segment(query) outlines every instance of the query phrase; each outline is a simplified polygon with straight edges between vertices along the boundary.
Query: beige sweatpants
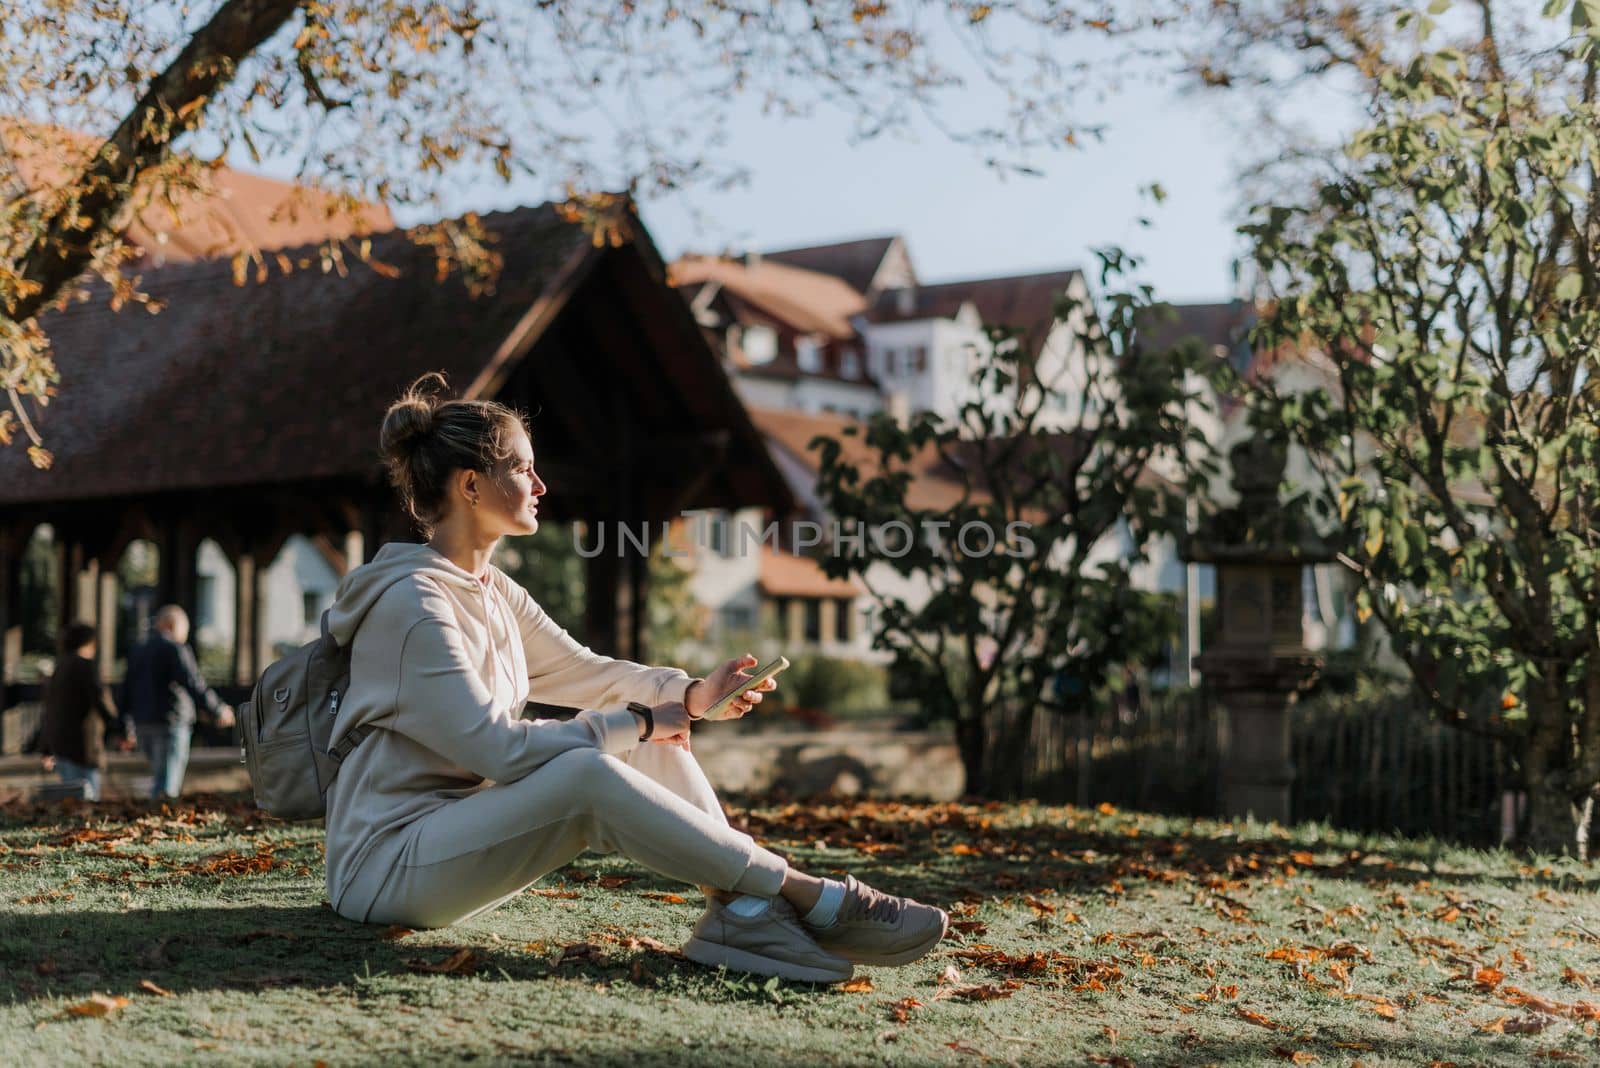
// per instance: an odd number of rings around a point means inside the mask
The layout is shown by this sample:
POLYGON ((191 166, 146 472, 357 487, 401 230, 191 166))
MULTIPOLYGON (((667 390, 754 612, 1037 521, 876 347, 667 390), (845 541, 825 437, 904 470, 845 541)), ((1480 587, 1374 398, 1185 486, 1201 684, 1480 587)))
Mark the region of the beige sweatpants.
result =
POLYGON ((647 743, 618 758, 593 749, 576 749, 555 757, 519 781, 495 785, 437 809, 410 825, 398 858, 386 872, 362 871, 356 881, 376 889, 370 908, 354 919, 419 928, 447 926, 494 908, 584 851, 617 852, 671 879, 769 897, 777 895, 787 871, 786 862, 729 825, 707 777, 689 751, 668 743, 647 743))

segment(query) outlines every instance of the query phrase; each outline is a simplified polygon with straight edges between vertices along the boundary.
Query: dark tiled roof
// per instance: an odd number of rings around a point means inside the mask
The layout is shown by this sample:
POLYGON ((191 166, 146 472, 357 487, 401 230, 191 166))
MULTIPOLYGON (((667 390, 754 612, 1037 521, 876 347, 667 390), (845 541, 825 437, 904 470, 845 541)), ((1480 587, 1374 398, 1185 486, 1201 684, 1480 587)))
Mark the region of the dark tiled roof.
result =
POLYGON ((1220 350, 1239 372, 1244 372, 1253 358, 1247 334, 1257 317, 1253 307, 1242 300, 1218 303, 1170 305, 1155 308, 1145 314, 1149 324, 1141 328, 1141 343, 1153 350, 1165 349, 1185 340, 1196 339, 1214 351, 1220 350))
POLYGON ((1029 351, 1036 354, 1043 344, 1056 317, 1056 306, 1063 293, 1083 276, 1080 270, 1059 271, 925 285, 880 293, 868 314, 873 322, 890 322, 954 317, 964 304, 972 303, 985 326, 1004 326, 1019 329, 1029 351))
POLYGON ((795 248, 762 253, 762 257, 790 266, 826 274, 841 279, 858 292, 867 293, 875 276, 897 238, 891 236, 860 239, 824 245, 795 248))
POLYGON ((402 269, 391 279, 353 262, 346 277, 305 270, 236 288, 227 261, 199 261, 146 272, 143 289, 168 305, 154 317, 133 303, 114 314, 99 287, 87 302, 43 318, 63 380, 61 394, 41 414, 39 426, 57 460, 51 471, 34 471, 21 447, 0 448, 0 502, 78 499, 372 474, 377 468, 376 430, 383 410, 405 384, 424 371, 442 370, 459 390, 470 383, 561 268, 591 243, 581 227, 560 222, 550 205, 485 216, 485 227, 498 238, 505 263, 493 298, 469 298, 458 274, 437 283, 432 254, 396 231, 373 237, 373 257, 402 269))

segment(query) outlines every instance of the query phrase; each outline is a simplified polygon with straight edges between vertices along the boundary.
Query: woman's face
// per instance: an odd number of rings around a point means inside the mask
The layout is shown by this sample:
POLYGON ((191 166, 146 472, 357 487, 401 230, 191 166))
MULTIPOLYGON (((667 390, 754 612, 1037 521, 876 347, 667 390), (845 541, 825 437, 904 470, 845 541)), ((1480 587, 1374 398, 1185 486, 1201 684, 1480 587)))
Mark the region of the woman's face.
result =
POLYGON ((538 502, 548 489, 535 472, 532 448, 527 434, 518 427, 511 436, 511 455, 495 464, 478 482, 481 489, 477 509, 479 522, 492 536, 532 534, 538 529, 538 502))

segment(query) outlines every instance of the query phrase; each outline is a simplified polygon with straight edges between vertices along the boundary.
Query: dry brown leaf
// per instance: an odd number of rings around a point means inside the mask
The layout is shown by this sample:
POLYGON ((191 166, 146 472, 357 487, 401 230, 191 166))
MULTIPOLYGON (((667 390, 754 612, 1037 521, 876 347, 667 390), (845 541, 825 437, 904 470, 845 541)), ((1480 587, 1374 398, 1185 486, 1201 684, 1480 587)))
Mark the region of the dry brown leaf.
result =
POLYGON ((648 935, 631 935, 621 939, 621 944, 625 949, 634 950, 645 950, 671 954, 675 954, 679 951, 663 942, 648 935))
POLYGON ((107 1017, 118 1012, 129 1004, 129 998, 121 996, 109 996, 95 992, 87 1000, 68 1006, 63 1012, 68 1015, 87 1017, 107 1017))
POLYGON ((1017 980, 1008 980, 1002 984, 986 984, 957 987, 949 987, 936 994, 936 999, 953 998, 960 998, 965 1000, 982 1001, 996 1000, 1010 997, 1023 985, 1017 980))
POLYGON ((481 959, 475 951, 467 947, 463 947, 456 950, 442 961, 431 962, 418 958, 409 959, 405 962, 407 967, 416 972, 434 974, 447 974, 464 975, 469 974, 479 966, 481 959))
POLYGON ((611 874, 600 877, 598 881, 600 886, 607 889, 615 889, 629 884, 637 880, 640 876, 624 874, 611 874))
POLYGON ((585 941, 564 946, 557 955, 554 964, 559 965, 570 962, 585 962, 604 963, 607 959, 604 950, 599 946, 585 941))
POLYGON ((1250 1023, 1269 1029, 1276 1030, 1280 1026, 1264 1015, 1240 1006, 1235 1006, 1235 1014, 1250 1023))
POLYGON ((945 967, 936 979, 936 985, 942 986, 958 984, 962 981, 962 976, 960 971, 952 964, 945 967))
POLYGON ((684 904, 688 901, 681 895, 674 893, 642 892, 640 896, 649 899, 671 904, 684 904))
POLYGON ((571 900, 578 899, 581 895, 577 891, 537 888, 533 888, 524 892, 534 895, 551 898, 571 900))
POLYGON ((903 1024, 907 1022, 913 1009, 924 1006, 920 1000, 912 996, 908 996, 890 1004, 889 1008, 896 1022, 903 1024))
POLYGON ((391 925, 381 933, 380 938, 385 941, 398 941, 414 933, 414 930, 400 925, 391 925))
POLYGON ((1519 1017, 1505 1022, 1503 1028, 1503 1034, 1536 1034, 1541 1032, 1556 1021, 1552 1017, 1539 1014, 1532 1014, 1519 1017))
POLYGON ((988 927, 986 923, 981 921, 954 921, 950 923, 949 928, 964 935, 976 935, 981 936, 987 933, 988 927))
POLYGON ((152 981, 148 979, 141 979, 137 987, 143 991, 159 997, 170 997, 174 996, 172 992, 163 988, 152 981))
POLYGON ((1480 992, 1490 992, 1504 980, 1505 976, 1504 971, 1491 967, 1475 967, 1471 974, 1471 980, 1480 992))
POLYGON ((836 988, 840 993, 867 993, 875 990, 871 978, 859 977, 850 980, 840 985, 836 988))
POLYGON ((1305 1050, 1294 1050, 1281 1046, 1272 1048, 1272 1053, 1279 1058, 1289 1060, 1296 1064, 1308 1064, 1316 1062, 1320 1059, 1314 1054, 1305 1050))

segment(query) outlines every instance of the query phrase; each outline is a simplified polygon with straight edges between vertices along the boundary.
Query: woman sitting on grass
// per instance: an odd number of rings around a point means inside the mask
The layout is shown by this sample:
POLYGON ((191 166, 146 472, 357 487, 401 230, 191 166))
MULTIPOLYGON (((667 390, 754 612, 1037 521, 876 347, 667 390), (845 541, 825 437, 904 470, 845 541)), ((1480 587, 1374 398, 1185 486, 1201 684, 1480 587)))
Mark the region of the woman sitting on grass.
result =
MULTIPOLYGON (((499 537, 534 533, 542 494, 527 428, 518 414, 494 402, 443 400, 444 377, 429 374, 388 409, 380 438, 385 461, 410 514, 430 535, 427 544, 389 544, 344 579, 329 619, 333 635, 353 651, 350 689, 339 709, 334 739, 364 724, 380 727, 353 750, 327 794, 327 877, 330 899, 338 913, 358 921, 424 927, 449 925, 495 907, 586 850, 620 853, 670 878, 702 886, 709 902, 683 952, 697 962, 803 981, 830 982, 849 978, 853 963, 892 965, 918 960, 942 938, 948 916, 936 908, 878 892, 847 876, 842 883, 805 874, 729 826, 713 790, 686 746, 691 722, 737 685, 756 658, 731 659, 705 679, 601 656, 579 644, 490 561, 499 537), (585 708, 569 722, 521 719, 528 700, 585 708)), ((738 717, 763 698, 754 690, 734 704, 738 717)))

